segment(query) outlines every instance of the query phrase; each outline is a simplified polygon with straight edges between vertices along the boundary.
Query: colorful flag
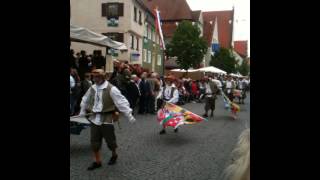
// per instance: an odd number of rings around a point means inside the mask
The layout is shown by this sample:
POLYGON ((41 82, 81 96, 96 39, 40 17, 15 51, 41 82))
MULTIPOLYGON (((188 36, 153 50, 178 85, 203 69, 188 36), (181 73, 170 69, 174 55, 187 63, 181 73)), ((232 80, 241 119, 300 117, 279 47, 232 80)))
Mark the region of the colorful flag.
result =
POLYGON ((162 47, 165 51, 165 48, 166 50, 163 36, 161 25, 160 11, 156 8, 157 9, 153 9, 155 10, 155 14, 156 22, 155 21, 156 30, 159 34, 161 39, 161 42, 160 43, 162 47))
POLYGON ((231 102, 227 96, 222 92, 224 102, 225 108, 229 110, 234 114, 237 114, 235 113, 240 112, 240 106, 235 103, 231 102))
POLYGON ((227 99, 226 98, 228 97, 223 96, 224 105, 225 109, 230 110, 230 105, 227 99))
POLYGON ((240 106, 235 103, 232 103, 231 106, 231 110, 234 114, 240 112, 240 106))
POLYGON ((168 103, 166 103, 164 107, 158 111, 158 115, 157 116, 159 123, 165 127, 170 126, 176 128, 181 125, 186 124, 195 124, 203 121, 204 120, 208 120, 204 118, 174 104, 168 103))

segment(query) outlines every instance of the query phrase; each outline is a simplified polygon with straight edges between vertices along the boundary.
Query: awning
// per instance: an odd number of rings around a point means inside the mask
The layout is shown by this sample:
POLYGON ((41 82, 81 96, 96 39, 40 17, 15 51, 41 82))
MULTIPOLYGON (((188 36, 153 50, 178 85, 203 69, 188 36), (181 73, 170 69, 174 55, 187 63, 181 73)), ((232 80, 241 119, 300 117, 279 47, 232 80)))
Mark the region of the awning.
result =
POLYGON ((221 74, 226 74, 228 73, 224 71, 213 66, 209 66, 207 67, 206 67, 198 69, 200 71, 205 72, 209 72, 221 74))
POLYGON ((73 25, 70 25, 70 40, 74 42, 79 42, 91 44, 95 45, 100 46, 108 47, 120 50, 127 50, 127 48, 125 44, 117 41, 115 41, 108 37, 101 34, 96 33, 92 31, 82 27, 78 27, 73 25))

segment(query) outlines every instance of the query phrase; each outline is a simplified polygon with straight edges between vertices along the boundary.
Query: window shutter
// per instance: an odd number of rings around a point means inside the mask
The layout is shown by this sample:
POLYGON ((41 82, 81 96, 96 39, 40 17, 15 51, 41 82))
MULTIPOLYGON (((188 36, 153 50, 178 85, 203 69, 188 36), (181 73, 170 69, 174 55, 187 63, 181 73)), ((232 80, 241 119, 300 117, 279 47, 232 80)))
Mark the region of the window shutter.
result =
POLYGON ((138 8, 134 7, 134 21, 137 22, 137 9, 138 8))
POLYGON ((118 16, 123 16, 124 8, 123 3, 118 3, 118 16))
POLYGON ((136 50, 139 50, 139 38, 137 37, 136 36, 137 44, 136 50))
POLYGON ((141 15, 142 17, 142 14, 140 10, 139 12, 139 24, 142 25, 142 20, 141 22, 142 18, 141 15))
POLYGON ((118 37, 117 41, 122 42, 124 42, 124 34, 122 33, 118 33, 118 37))
POLYGON ((102 17, 106 17, 107 15, 107 7, 108 3, 102 3, 102 17))

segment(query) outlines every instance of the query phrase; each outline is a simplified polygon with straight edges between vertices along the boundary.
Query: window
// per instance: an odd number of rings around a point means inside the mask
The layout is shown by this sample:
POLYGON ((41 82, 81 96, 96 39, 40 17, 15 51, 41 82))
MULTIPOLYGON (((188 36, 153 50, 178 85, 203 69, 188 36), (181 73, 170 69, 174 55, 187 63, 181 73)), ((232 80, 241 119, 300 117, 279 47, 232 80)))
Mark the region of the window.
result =
POLYGON ((151 51, 148 51, 148 61, 146 62, 151 63, 151 51))
POLYGON ((123 16, 123 3, 103 3, 102 6, 102 16, 104 17, 113 18, 121 16, 123 16))
POLYGON ((111 33, 101 33, 106 36, 107 36, 113 40, 120 42, 124 42, 124 34, 122 33, 113 33, 109 32, 111 33))
POLYGON ((147 62, 147 50, 145 49, 143 49, 143 61, 146 62, 147 62))
POLYGON ((140 38, 136 37, 137 44, 136 49, 137 50, 139 50, 139 39, 140 38))
MULTIPOLYGON (((152 54, 152 64, 155 64, 156 62, 156 56, 153 52, 152 54)), ((153 66, 152 71, 154 71, 154 67, 153 66)))
POLYGON ((116 33, 101 33, 106 36, 107 36, 113 40, 116 40, 117 38, 117 37, 116 33))
POLYGON ((157 32, 156 35, 156 44, 159 44, 159 36, 157 32))
POLYGON ((135 36, 131 35, 131 49, 134 49, 134 37, 135 36))
POLYGON ((153 42, 156 42, 156 31, 157 30, 153 29, 153 40, 152 38, 153 42))
POLYGON ((142 16, 141 18, 142 15, 140 10, 139 13, 139 24, 142 25, 142 16))
POLYGON ((106 17, 107 15, 107 10, 108 6, 107 8, 108 3, 102 3, 102 11, 101 11, 102 13, 102 17, 106 17))
POLYGON ((151 38, 153 42, 155 40, 155 39, 154 35, 155 37, 154 29, 150 30, 152 31, 151 37, 153 38, 151 38))
POLYGON ((147 39, 148 35, 148 28, 147 27, 149 26, 145 25, 144 33, 144 37, 146 37, 147 39))
POLYGON ((137 22, 137 9, 138 8, 134 7, 134 21, 137 22))
POLYGON ((158 55, 157 64, 159 66, 161 66, 161 55, 158 55))
POLYGON ((148 39, 151 39, 151 28, 149 26, 148 31, 148 39))

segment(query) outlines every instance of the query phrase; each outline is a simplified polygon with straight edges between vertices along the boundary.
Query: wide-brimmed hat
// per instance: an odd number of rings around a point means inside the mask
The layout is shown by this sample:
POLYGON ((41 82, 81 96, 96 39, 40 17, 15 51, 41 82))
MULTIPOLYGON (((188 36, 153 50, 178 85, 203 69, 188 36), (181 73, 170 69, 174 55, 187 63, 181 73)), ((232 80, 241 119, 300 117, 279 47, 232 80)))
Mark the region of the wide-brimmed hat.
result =
POLYGON ((104 70, 102 69, 94 69, 91 73, 92 75, 99 76, 99 75, 104 77, 106 74, 104 70))
POLYGON ((175 79, 176 78, 172 75, 168 75, 170 76, 165 76, 164 79, 167 80, 174 81, 175 79))

